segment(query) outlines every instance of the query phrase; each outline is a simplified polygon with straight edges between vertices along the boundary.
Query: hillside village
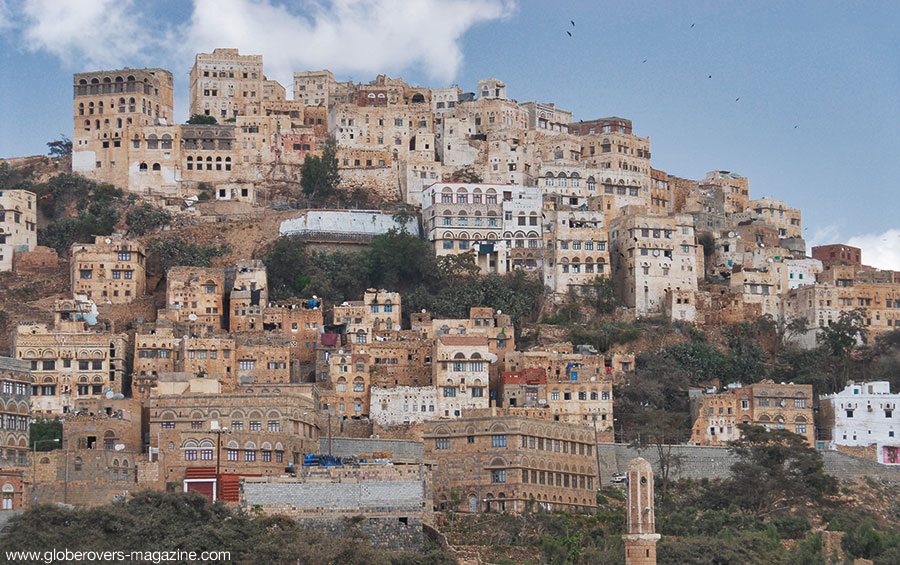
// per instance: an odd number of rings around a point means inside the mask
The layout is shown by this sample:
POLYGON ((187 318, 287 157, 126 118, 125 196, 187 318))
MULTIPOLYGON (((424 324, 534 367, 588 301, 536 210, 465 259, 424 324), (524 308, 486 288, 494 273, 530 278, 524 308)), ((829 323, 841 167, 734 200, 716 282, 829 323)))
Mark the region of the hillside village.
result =
POLYGON ((727 479, 736 456, 732 448, 759 426, 820 458, 824 471, 849 485, 867 479, 896 484, 900 459, 899 373, 900 273, 866 266, 861 250, 839 242, 807 249, 800 210, 751 190, 749 178, 717 168, 701 179, 682 178, 651 166, 651 137, 637 135, 629 118, 579 119, 550 102, 516 102, 501 79, 481 79, 472 93, 456 86, 429 89, 381 75, 368 83, 338 82, 329 70, 294 72, 293 95, 265 74, 261 56, 217 49, 197 55, 190 73, 189 122, 175 124, 173 74, 161 68, 103 70, 73 75, 73 137, 56 145, 55 156, 6 159, 0 164, 0 455, 3 509, 15 513, 46 502, 90 509, 143 491, 194 492, 237 508, 290 517, 305 527, 348 537, 350 518, 375 546, 395 551, 417 549, 432 530, 460 559, 455 520, 490 514, 623 512, 609 486, 625 483, 625 562, 656 563, 656 529, 630 502, 666 489, 671 482, 727 479))

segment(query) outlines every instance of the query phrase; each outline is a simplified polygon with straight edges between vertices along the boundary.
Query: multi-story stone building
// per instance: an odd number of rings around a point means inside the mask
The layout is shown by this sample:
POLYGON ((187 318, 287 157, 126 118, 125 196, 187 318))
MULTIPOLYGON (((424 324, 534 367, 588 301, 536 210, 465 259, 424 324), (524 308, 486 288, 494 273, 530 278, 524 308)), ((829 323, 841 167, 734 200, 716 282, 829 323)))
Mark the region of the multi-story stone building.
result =
POLYGON ((438 389, 438 404, 439 418, 458 418, 463 409, 487 408, 489 404, 489 371, 490 365, 488 341, 486 336, 457 336, 439 335, 434 339, 433 370, 433 385, 438 389))
POLYGON ((800 209, 788 208, 785 202, 766 197, 748 201, 745 209, 754 211, 760 219, 776 227, 780 238, 802 237, 802 215, 800 209))
POLYGON ((71 272, 72 294, 81 294, 102 303, 125 304, 144 296, 146 287, 146 277, 145 270, 146 254, 144 246, 136 241, 132 241, 117 235, 110 236, 96 236, 93 244, 73 244, 72 249, 71 272))
POLYGON ((290 342, 291 352, 291 358, 303 363, 315 363, 315 349, 323 324, 323 315, 320 301, 316 298, 275 304, 270 305, 263 310, 263 328, 268 332, 279 333, 284 336, 285 341, 290 342))
POLYGON ((320 393, 323 406, 327 408, 330 413, 345 418, 369 417, 370 384, 370 375, 371 357, 366 351, 365 346, 356 346, 351 348, 340 348, 333 351, 327 360, 327 379, 320 383, 321 388, 320 393))
POLYGON ((35 248, 37 244, 36 217, 36 196, 33 192, 25 190, 0 190, 0 272, 12 270, 15 254, 29 251, 35 248))
POLYGON ((196 490, 212 497, 230 500, 237 495, 238 476, 281 475, 289 464, 300 465, 304 453, 318 452, 318 432, 316 424, 317 394, 314 385, 263 383, 242 387, 232 393, 223 393, 214 381, 206 379, 160 381, 158 394, 148 401, 150 453, 159 457, 159 487, 172 485, 185 490, 196 490))
POLYGON ((61 448, 73 450, 92 450, 123 451, 131 453, 141 453, 145 450, 142 434, 142 410, 141 403, 135 399, 113 398, 76 399, 75 410, 62 418, 63 435, 61 448))
POLYGON ((600 211, 576 210, 558 204, 552 208, 545 208, 544 214, 546 225, 550 227, 545 237, 544 283, 557 293, 566 293, 570 290, 577 292, 589 285, 599 276, 611 276, 609 268, 608 233, 605 222, 605 213, 600 211))
POLYGON ((57 300, 54 306, 55 313, 53 325, 34 323, 19 323, 13 336, 13 348, 16 358, 31 364, 31 402, 32 414, 37 417, 59 415, 72 411, 77 399, 98 398, 109 392, 122 393, 126 367, 127 336, 92 327, 96 322, 96 311, 90 312, 92 304, 71 300, 57 300))
POLYGON ((266 272, 264 264, 259 260, 241 260, 236 263, 234 278, 230 295, 230 307, 229 312, 230 318, 229 329, 233 332, 248 332, 259 331, 264 328, 264 310, 268 302, 268 289, 266 272))
MULTIPOLYGON (((261 55, 240 55, 238 49, 217 48, 211 53, 199 53, 195 55, 195 62, 190 72, 190 114, 213 116, 221 123, 236 116, 258 115, 264 95, 264 86, 263 63, 261 55)), ((284 90, 282 86, 280 90, 282 100, 284 90)))
MULTIPOLYGON (((125 69, 74 74, 73 119, 74 123, 72 165, 73 172, 101 182, 108 182, 119 187, 132 187, 131 177, 143 174, 162 184, 165 179, 174 179, 176 163, 169 152, 167 161, 161 153, 153 166, 153 175, 149 174, 146 164, 139 170, 141 160, 130 153, 134 143, 140 144, 144 138, 144 128, 148 126, 165 126, 173 121, 173 77, 171 72, 157 68, 143 69, 125 69)), ((173 131, 164 128, 164 133, 156 141, 171 150, 174 145, 173 131)))
POLYGON ((726 170, 715 170, 707 173, 706 178, 700 181, 700 186, 714 186, 718 187, 722 190, 724 197, 724 211, 726 216, 743 212, 748 208, 749 196, 749 180, 746 178, 726 170))
POLYGON ((385 428, 393 426, 413 424, 418 424, 439 418, 437 389, 433 386, 398 386, 390 388, 384 388, 372 386, 370 397, 370 418, 379 425, 385 428))
MULTIPOLYGON (((617 289, 621 300, 626 306, 633 307, 639 315, 663 314, 667 294, 676 291, 696 292, 698 275, 702 273, 702 248, 698 251, 692 217, 681 214, 669 217, 661 217, 638 214, 627 214, 613 220, 609 227, 610 239, 610 258, 617 289)), ((693 302, 693 297, 684 296, 693 302)))
POLYGON ((360 344, 373 342, 376 333, 382 331, 395 331, 401 329, 402 303, 399 293, 373 289, 366 290, 362 301, 353 301, 334 306, 333 313, 334 324, 344 324, 353 343, 360 344))
MULTIPOLYGON (((28 362, 0 356, 0 452, 0 468, 5 469, 25 467, 28 461, 29 441, 30 406, 29 401, 32 386, 28 362)), ((7 492, 3 490, 3 510, 7 509, 7 492)))
POLYGON ((203 335, 221 330, 223 317, 226 313, 223 308, 224 281, 225 283, 224 271, 220 269, 199 267, 177 266, 168 270, 166 274, 166 309, 160 312, 160 318, 188 325, 192 334, 203 335))
POLYGON ((519 513, 538 509, 592 512, 596 506, 597 467, 593 451, 596 443, 593 432, 583 427, 542 419, 538 409, 493 409, 466 411, 459 420, 425 422, 424 438, 426 457, 437 462, 433 472, 435 502, 444 508, 472 512, 504 512, 519 513), (453 501, 457 495, 463 500, 457 505, 453 501))
POLYGON ((734 385, 719 393, 705 394, 702 398, 699 414, 693 425, 691 442, 700 445, 723 445, 740 438, 739 424, 763 426, 767 429, 786 429, 802 436, 813 446, 815 439, 813 419, 812 385, 779 384, 769 380, 746 386, 734 385))
POLYGON ((816 284, 803 286, 790 290, 784 302, 784 315, 787 322, 804 319, 807 323, 807 331, 791 338, 803 348, 815 348, 818 330, 837 321, 842 313, 859 310, 862 315, 862 326, 870 340, 883 333, 892 331, 900 326, 900 282, 893 271, 873 271, 850 265, 834 265, 821 273, 816 284))
POLYGON ((900 399, 900 394, 892 394, 890 382, 884 381, 863 382, 859 383, 850 381, 842 391, 821 397, 820 403, 822 428, 819 440, 830 440, 830 444, 837 449, 852 448, 847 450, 864 455, 885 464, 900 464, 900 418, 894 418, 900 399))

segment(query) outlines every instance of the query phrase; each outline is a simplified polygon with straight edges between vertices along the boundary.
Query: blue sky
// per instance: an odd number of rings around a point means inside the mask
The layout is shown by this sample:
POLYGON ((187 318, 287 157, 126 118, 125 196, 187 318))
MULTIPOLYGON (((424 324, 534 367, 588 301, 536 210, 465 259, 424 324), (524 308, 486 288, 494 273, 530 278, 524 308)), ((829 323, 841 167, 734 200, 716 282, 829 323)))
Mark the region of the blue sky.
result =
POLYGON ((187 75, 195 52, 237 46, 242 52, 263 54, 267 74, 290 88, 291 71, 330 68, 340 78, 366 82, 380 73, 404 77, 409 83, 438 87, 455 83, 471 91, 480 77, 495 77, 506 81, 511 98, 552 102, 584 119, 615 115, 633 119, 636 134, 650 136, 654 167, 682 177, 701 178, 708 170, 725 169, 750 177, 751 197, 773 196, 801 209, 808 244, 847 242, 863 247, 865 263, 900 270, 900 197, 895 186, 900 175, 900 44, 898 3, 774 2, 554 2, 519 0, 346 0, 282 3, 275 0, 211 0, 140 2, 120 0, 32 0, 21 2, 0 1, 0 157, 44 153, 46 142, 71 131, 71 75, 75 72, 122 66, 163 66, 176 75, 176 118, 187 117, 187 75))

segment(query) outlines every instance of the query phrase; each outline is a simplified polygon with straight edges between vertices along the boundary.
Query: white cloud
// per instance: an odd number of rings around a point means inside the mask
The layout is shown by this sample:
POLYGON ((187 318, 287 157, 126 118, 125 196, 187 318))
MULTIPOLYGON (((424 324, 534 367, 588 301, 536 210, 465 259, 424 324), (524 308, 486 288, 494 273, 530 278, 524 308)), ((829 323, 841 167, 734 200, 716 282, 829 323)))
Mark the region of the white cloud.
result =
POLYGON ((195 52, 209 52, 216 47, 238 47, 242 53, 263 54, 265 73, 290 89, 293 71, 327 68, 338 73, 372 75, 377 73, 396 72, 412 67, 420 67, 432 78, 448 82, 456 75, 462 60, 460 39, 473 25, 509 16, 515 7, 510 0, 336 0, 327 5, 318 3, 311 4, 306 14, 299 14, 270 0, 195 0, 193 14, 185 32, 185 47, 195 52))
POLYGON ((862 259, 864 264, 873 266, 882 269, 896 270, 900 271, 900 229, 890 229, 880 234, 868 234, 851 237, 846 244, 862 249, 862 259))
POLYGON ((133 0, 99 0, 83 1, 57 0, 29 0, 21 6, 17 24, 21 26, 24 46, 31 51, 45 51, 57 57, 67 64, 77 64, 80 70, 91 70, 95 68, 111 68, 127 65, 135 66, 144 59, 144 53, 154 43, 153 33, 144 25, 148 23, 138 10, 133 0))
POLYGON ((163 66, 178 73, 191 65, 196 52, 210 52, 217 47, 235 47, 245 54, 263 54, 265 73, 290 89, 294 71, 328 68, 339 74, 358 75, 357 80, 373 78, 376 73, 398 73, 411 68, 421 68, 430 78, 447 82, 456 76, 462 61, 461 37, 475 25, 508 17, 515 9, 514 0, 338 0, 306 3, 302 13, 273 0, 194 0, 190 18, 183 23, 161 20, 141 12, 141 4, 135 0, 27 0, 13 11, 6 8, 6 0, 0 0, 0 26, 18 27, 25 49, 48 52, 79 71, 127 66, 163 66))

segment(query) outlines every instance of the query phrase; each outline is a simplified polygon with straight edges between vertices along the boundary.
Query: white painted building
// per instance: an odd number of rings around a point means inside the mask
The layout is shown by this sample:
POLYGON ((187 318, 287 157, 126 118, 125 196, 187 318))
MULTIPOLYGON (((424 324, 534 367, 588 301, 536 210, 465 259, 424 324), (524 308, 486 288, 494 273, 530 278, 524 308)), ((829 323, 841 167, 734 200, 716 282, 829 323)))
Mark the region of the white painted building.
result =
POLYGON ((406 424, 417 424, 438 418, 437 406, 438 402, 436 387, 432 386, 419 387, 403 386, 388 388, 373 386, 370 391, 370 418, 383 427, 387 427, 406 424))
POLYGON ((865 383, 855 383, 851 380, 842 392, 822 397, 822 403, 827 422, 832 428, 832 446, 863 447, 877 445, 877 460, 881 463, 900 464, 900 414, 897 410, 900 399, 900 394, 891 394, 890 383, 886 381, 877 381, 865 383))

